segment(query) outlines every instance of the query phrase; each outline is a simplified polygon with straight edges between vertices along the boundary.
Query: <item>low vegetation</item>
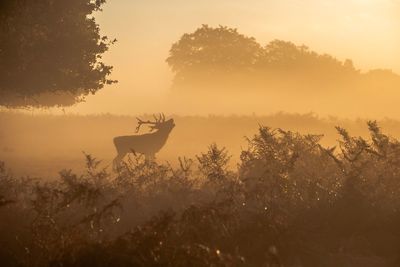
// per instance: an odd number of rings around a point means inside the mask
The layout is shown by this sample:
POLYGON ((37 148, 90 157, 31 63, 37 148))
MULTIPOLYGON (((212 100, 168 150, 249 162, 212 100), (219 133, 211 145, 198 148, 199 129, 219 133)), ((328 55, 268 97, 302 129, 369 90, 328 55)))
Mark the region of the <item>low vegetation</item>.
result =
POLYGON ((91 156, 86 154, 86 170, 80 176, 69 170, 61 171, 59 179, 51 181, 13 177, 3 162, 0 166, 0 261, 3 266, 387 266, 399 266, 400 216, 400 142, 383 133, 375 122, 368 122, 370 138, 353 137, 343 128, 337 128, 340 138, 337 148, 324 147, 320 143, 321 136, 307 135, 261 126, 255 135, 247 139, 248 146, 242 151, 236 172, 228 168, 230 156, 227 150, 214 144, 194 159, 180 158, 178 167, 146 161, 140 156, 133 156, 115 172, 110 172, 102 163, 91 156))

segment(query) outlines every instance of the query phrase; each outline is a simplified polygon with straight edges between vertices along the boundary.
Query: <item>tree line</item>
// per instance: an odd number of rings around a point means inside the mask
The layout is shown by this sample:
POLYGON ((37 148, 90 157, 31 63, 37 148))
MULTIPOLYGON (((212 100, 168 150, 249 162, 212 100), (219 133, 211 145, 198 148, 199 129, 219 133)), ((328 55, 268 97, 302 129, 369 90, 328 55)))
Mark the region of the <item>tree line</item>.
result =
MULTIPOLYGON (((110 77, 113 67, 102 62, 102 56, 116 40, 110 39, 100 33, 100 27, 94 16, 95 12, 99 12, 107 0, 75 0, 71 1, 55 0, 26 1, 21 0, 2 0, 0 6, 0 107, 35 107, 68 106, 83 101, 87 95, 96 93, 106 85, 116 83, 110 77)), ((320 54, 303 45, 297 45, 289 41, 274 40, 265 45, 258 43, 254 38, 239 33, 237 29, 221 26, 213 28, 207 25, 203 25, 191 33, 185 33, 171 48, 166 61, 175 75, 172 87, 197 88, 245 88, 249 86, 272 89, 282 85, 299 90, 306 88, 346 87, 355 85, 359 87, 387 84, 391 87, 400 86, 400 77, 389 70, 374 70, 364 73, 357 69, 349 58, 343 61, 327 54, 320 54)))
POLYGON ((203 25, 193 32, 184 34, 170 49, 169 56, 166 61, 175 74, 174 87, 200 85, 201 89, 209 88, 214 83, 218 84, 219 89, 230 86, 229 80, 240 86, 252 84, 257 84, 263 88, 268 88, 272 85, 285 85, 299 89, 303 87, 312 87, 320 89, 333 86, 337 88, 356 84, 362 85, 371 80, 377 80, 384 83, 390 81, 395 85, 400 85, 400 77, 391 71, 379 69, 363 73, 355 67, 351 58, 342 61, 328 54, 320 54, 303 45, 297 45, 289 41, 274 40, 264 45, 258 43, 254 37, 250 37, 239 33, 237 29, 221 26, 213 28, 207 25, 203 25))

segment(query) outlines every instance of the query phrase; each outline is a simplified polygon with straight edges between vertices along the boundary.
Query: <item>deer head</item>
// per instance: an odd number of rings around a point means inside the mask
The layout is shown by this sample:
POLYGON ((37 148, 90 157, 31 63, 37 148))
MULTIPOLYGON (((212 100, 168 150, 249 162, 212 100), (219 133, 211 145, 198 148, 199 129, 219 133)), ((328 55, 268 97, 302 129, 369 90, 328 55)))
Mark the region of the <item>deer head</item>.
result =
POLYGON ((175 124, 173 119, 165 120, 165 115, 162 113, 161 112, 158 116, 154 115, 153 114, 154 121, 149 121, 151 120, 144 121, 139 118, 137 118, 138 122, 138 126, 136 128, 136 133, 139 132, 141 126, 145 124, 149 125, 150 131, 151 132, 155 130, 161 131, 164 130, 170 131, 174 128, 175 124))

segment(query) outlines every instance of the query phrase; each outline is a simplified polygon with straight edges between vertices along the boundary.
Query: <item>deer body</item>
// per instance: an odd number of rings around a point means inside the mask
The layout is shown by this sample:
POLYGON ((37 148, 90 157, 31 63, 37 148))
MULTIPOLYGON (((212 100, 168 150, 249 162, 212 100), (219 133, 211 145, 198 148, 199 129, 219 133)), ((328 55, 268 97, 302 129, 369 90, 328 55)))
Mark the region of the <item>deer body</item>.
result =
POLYGON ((114 166, 116 167, 121 161, 127 153, 140 153, 145 155, 146 159, 150 160, 154 159, 156 153, 158 153, 165 144, 168 138, 170 133, 175 125, 173 119, 165 121, 164 117, 160 115, 160 119, 156 119, 156 122, 151 122, 149 121, 145 122, 139 119, 138 118, 139 124, 137 130, 137 132, 142 124, 152 124, 151 129, 157 129, 156 132, 139 135, 119 136, 114 138, 113 141, 114 144, 118 153, 114 160, 114 166))

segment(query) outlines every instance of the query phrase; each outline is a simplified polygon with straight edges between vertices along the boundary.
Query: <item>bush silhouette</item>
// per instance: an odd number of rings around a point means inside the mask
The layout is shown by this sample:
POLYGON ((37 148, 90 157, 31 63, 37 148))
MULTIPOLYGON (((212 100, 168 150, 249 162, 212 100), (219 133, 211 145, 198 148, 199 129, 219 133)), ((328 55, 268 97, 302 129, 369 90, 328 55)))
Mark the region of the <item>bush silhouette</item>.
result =
POLYGON ((398 244, 399 203, 400 145, 399 141, 383 133, 376 122, 369 122, 370 140, 351 136, 344 128, 336 127, 340 137, 337 147, 327 148, 320 145, 321 136, 301 134, 262 126, 254 136, 248 138, 248 147, 243 150, 237 172, 228 168, 229 155, 225 148, 212 144, 207 151, 197 156, 197 160, 181 158, 179 167, 147 161, 141 156, 132 157, 122 165, 117 173, 109 173, 96 158, 86 154, 86 172, 79 176, 68 170, 60 172, 60 179, 50 182, 12 177, 3 164, 0 169, 0 193, 3 204, 0 208, 1 262, 11 266, 310 266, 395 266, 399 263, 398 244))

